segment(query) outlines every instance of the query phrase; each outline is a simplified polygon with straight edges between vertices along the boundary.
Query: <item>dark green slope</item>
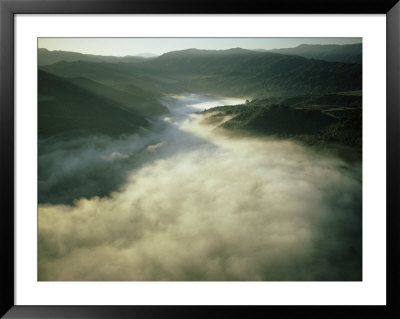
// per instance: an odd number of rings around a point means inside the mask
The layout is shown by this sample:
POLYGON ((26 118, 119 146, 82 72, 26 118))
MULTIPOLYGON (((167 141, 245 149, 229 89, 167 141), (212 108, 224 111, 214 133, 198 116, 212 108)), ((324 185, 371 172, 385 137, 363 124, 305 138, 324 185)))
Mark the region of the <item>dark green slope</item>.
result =
POLYGON ((260 133, 285 136, 289 135, 308 134, 317 134, 321 132, 323 128, 333 122, 333 118, 317 110, 304 110, 281 106, 275 106, 267 107, 262 107, 255 109, 251 109, 243 110, 236 115, 233 119, 226 122, 221 126, 230 129, 239 129, 260 133))
POLYGON ((159 73, 161 77, 165 74, 172 75, 187 89, 194 89, 202 93, 228 94, 236 96, 270 96, 286 94, 291 95, 317 93, 327 93, 341 91, 358 90, 362 89, 362 68, 360 64, 337 63, 305 59, 307 58, 264 52, 257 52, 238 48, 234 49, 217 51, 191 49, 166 53, 155 59, 134 65, 143 70, 151 70, 159 73))
POLYGON ((354 91, 352 92, 326 94, 304 95, 289 97, 278 97, 266 99, 256 99, 245 105, 248 106, 263 106, 268 105, 277 104, 300 108, 317 109, 321 110, 325 109, 338 108, 342 107, 346 108, 353 107, 362 107, 362 91, 354 91))
POLYGON ((276 49, 269 50, 269 52, 290 55, 300 56, 302 57, 323 60, 331 62, 361 63, 362 63, 362 43, 357 44, 341 45, 317 45, 303 44, 298 46, 294 48, 290 48, 276 49))
POLYGON ((307 60, 303 58, 269 53, 261 53, 249 50, 239 49, 221 50, 221 51, 189 49, 189 50, 176 51, 167 53, 155 59, 141 63, 137 67, 163 74, 172 74, 176 76, 181 76, 190 75, 198 78, 205 77, 225 78, 234 77, 238 77, 245 79, 259 80, 289 72, 303 64, 307 64, 307 60))
POLYGON ((99 133, 111 135, 118 135, 130 133, 137 131, 139 127, 148 125, 148 121, 143 116, 136 112, 127 110, 120 108, 118 104, 114 104, 107 100, 71 83, 66 80, 45 72, 39 70, 38 75, 38 129, 39 137, 47 137, 65 133, 70 134, 78 134, 99 133))
POLYGON ((176 78, 180 78, 187 84, 187 88, 193 87, 201 92, 216 93, 221 90, 226 94, 262 96, 270 95, 316 93, 325 93, 341 91, 361 90, 362 70, 361 65, 356 64, 338 63, 306 59, 301 57, 264 52, 258 52, 241 49, 235 49, 216 51, 190 49, 181 51, 170 52, 150 61, 146 61, 136 66, 141 68, 145 65, 148 69, 157 70, 162 74, 174 74, 176 78))
POLYGON ((147 116, 154 116, 168 113, 168 109, 157 101, 153 96, 140 90, 139 88, 131 89, 130 93, 114 89, 110 87, 86 78, 69 78, 68 80, 76 85, 85 89, 88 91, 105 98, 120 103, 122 107, 126 108, 128 110, 133 110, 138 112, 147 116))
POLYGON ((166 53, 155 59, 148 61, 144 61, 141 65, 153 70, 165 73, 177 72, 181 74, 213 74, 236 75, 247 76, 261 74, 267 72, 284 72, 285 70, 273 69, 275 63, 288 59, 293 60, 297 63, 304 62, 302 58, 294 57, 285 57, 281 55, 266 53, 262 53, 236 48, 238 49, 220 50, 205 50, 191 49, 179 51, 174 51, 166 53))
POLYGON ((293 95, 302 94, 318 94, 345 91, 362 90, 362 66, 359 64, 350 64, 334 62, 328 62, 317 60, 308 60, 306 64, 301 65, 289 72, 275 76, 273 79, 265 81, 265 86, 267 90, 281 90, 289 92, 293 95))
POLYGON ((134 77, 142 76, 136 72, 131 72, 125 63, 99 63, 82 61, 70 62, 62 61, 54 64, 40 67, 43 70, 61 77, 70 78, 77 78, 79 77, 88 78, 99 82, 105 84, 113 85, 115 83, 130 81, 134 77))
POLYGON ((179 91, 179 82, 168 75, 160 76, 160 72, 148 68, 140 63, 99 63, 79 61, 73 62, 68 62, 62 61, 52 65, 42 66, 40 69, 64 78, 86 78, 121 91, 124 91, 132 95, 141 95, 154 96, 162 93, 175 92, 179 91))
POLYGON ((202 113, 207 116, 208 123, 219 124, 222 128, 247 134, 270 135, 287 138, 294 138, 311 145, 323 145, 337 143, 353 147, 361 152, 362 138, 362 117, 361 96, 356 96, 341 94, 329 94, 316 96, 301 96, 289 98, 278 98, 259 100, 254 100, 245 104, 211 108, 202 113), (227 115, 234 117, 222 123, 227 115))

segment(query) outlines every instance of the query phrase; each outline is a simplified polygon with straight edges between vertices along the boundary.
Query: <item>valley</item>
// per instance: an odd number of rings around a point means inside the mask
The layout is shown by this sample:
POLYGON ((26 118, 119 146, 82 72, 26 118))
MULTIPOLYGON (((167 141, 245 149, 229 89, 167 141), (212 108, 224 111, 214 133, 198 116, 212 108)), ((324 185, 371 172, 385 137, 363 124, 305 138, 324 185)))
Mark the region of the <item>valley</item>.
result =
POLYGON ((234 48, 226 50, 208 50, 190 49, 168 52, 159 56, 126 58, 79 54, 57 51, 39 51, 38 90, 38 281, 360 281, 362 276, 362 67, 357 57, 358 47, 338 48, 330 55, 318 47, 316 54, 335 61, 318 60, 299 55, 234 48))

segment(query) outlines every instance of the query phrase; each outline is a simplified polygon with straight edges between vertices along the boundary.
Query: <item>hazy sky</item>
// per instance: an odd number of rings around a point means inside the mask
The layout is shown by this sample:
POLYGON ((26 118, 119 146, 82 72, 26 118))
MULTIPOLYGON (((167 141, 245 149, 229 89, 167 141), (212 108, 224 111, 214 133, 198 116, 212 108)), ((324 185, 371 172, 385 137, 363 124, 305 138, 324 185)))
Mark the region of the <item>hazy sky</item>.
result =
POLYGON ((304 43, 311 44, 341 44, 362 43, 362 38, 39 38, 38 43, 39 48, 45 48, 51 50, 58 50, 78 52, 89 54, 122 56, 146 53, 152 53, 158 55, 171 51, 193 48, 204 49, 227 49, 237 47, 248 49, 268 49, 294 47, 304 43))

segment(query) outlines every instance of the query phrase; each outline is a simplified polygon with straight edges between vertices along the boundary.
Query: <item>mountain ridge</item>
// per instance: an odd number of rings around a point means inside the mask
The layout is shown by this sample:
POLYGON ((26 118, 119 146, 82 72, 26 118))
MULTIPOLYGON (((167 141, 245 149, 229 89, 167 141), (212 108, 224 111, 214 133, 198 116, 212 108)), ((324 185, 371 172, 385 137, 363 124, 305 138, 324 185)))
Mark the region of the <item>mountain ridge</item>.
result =
POLYGON ((289 95, 294 95, 316 93, 329 93, 343 91, 362 90, 362 68, 360 64, 353 63, 331 62, 320 60, 312 60, 298 56, 267 52, 259 52, 237 48, 227 50, 206 50, 190 49, 169 52, 158 57, 134 63, 59 62, 55 64, 40 67, 44 70, 62 77, 85 77, 120 90, 124 90, 131 84, 138 86, 143 90, 157 94, 181 93, 185 91, 210 94, 222 94, 234 96, 242 96, 264 97, 284 94, 289 95))
POLYGON ((147 58, 143 56, 128 55, 120 57, 118 56, 96 55, 92 54, 86 54, 78 52, 58 50, 50 50, 43 48, 38 48, 38 62, 39 66, 50 65, 61 61, 72 62, 76 61, 99 62, 104 62, 119 63, 117 62, 133 63, 140 62, 146 60, 147 58))
POLYGON ((92 93, 72 83, 67 80, 46 72, 38 70, 38 131, 39 137, 48 137, 57 135, 74 134, 79 136, 83 133, 104 134, 117 136, 135 132, 141 127, 145 127, 149 125, 148 120, 137 112, 133 110, 127 110, 119 105, 92 93))
POLYGON ((332 62, 357 63, 362 64, 362 43, 356 43, 354 44, 345 44, 341 45, 335 44, 329 44, 325 45, 317 44, 302 44, 296 47, 290 48, 285 48, 265 50, 261 49, 256 51, 261 52, 267 52, 290 55, 300 56, 309 59, 317 59, 332 62))

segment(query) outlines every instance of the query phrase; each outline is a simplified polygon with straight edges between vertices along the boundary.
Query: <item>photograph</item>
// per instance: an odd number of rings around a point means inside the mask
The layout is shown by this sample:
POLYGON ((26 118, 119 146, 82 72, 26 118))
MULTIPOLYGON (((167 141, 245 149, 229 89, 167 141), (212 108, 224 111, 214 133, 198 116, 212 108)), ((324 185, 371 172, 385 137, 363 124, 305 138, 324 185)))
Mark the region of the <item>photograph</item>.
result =
POLYGON ((37 42, 37 281, 208 281, 312 282, 363 281, 363 190, 362 161, 363 111, 363 38, 341 37, 222 37, 134 37, 130 38, 38 37, 37 42))

